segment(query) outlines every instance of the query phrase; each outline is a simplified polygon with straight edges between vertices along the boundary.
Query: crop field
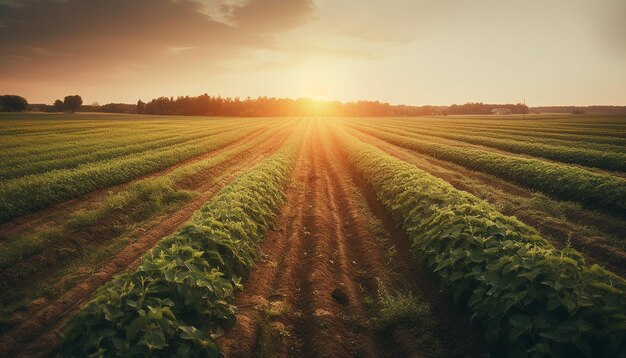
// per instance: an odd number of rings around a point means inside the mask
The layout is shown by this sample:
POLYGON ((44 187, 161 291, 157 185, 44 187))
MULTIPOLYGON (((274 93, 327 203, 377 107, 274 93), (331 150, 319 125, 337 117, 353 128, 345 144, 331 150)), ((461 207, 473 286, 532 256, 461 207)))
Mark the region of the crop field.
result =
POLYGON ((607 115, 453 116, 419 117, 239 118, 85 114, 0 114, 0 357, 63 356, 354 357, 483 357, 492 356, 617 357, 626 355, 626 116, 607 115))

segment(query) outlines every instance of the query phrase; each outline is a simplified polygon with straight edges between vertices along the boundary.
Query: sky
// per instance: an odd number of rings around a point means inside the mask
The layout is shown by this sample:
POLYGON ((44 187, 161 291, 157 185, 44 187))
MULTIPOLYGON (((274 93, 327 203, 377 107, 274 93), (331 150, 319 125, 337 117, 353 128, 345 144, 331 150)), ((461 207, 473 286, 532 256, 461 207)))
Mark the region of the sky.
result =
POLYGON ((524 101, 531 106, 556 105, 626 104, 626 0, 616 0, 222 0, 0 0, 0 94, 17 94, 26 97, 30 103, 50 103, 69 94, 80 94, 86 104, 117 102, 133 103, 161 96, 198 95, 203 93, 232 97, 306 97, 325 100, 378 100, 394 104, 437 105, 472 102, 515 103, 524 101))

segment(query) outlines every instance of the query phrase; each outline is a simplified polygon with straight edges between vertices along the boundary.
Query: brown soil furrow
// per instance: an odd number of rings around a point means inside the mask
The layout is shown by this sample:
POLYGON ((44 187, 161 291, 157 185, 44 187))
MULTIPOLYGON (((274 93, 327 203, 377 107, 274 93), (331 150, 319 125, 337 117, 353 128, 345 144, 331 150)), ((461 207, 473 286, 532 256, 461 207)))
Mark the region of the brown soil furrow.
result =
POLYGON ((61 222, 71 213, 81 208, 85 208, 97 202, 104 196, 111 192, 115 192, 125 187, 133 182, 148 178, 155 178, 166 174, 182 166, 188 165, 219 154, 250 141, 269 129, 269 127, 259 130, 238 140, 219 148, 179 162, 165 169, 138 177, 129 182, 105 188, 98 189, 81 196, 23 216, 15 219, 7 223, 0 224, 0 232, 4 237, 8 237, 27 234, 36 228, 38 229, 52 225, 61 222))
POLYGON ((346 184, 348 179, 362 196, 368 215, 363 215, 363 211, 354 205, 354 201, 349 199, 344 207, 349 207, 355 224, 354 228, 358 233, 354 238, 353 250, 362 250, 361 256, 368 268, 365 272, 371 295, 375 295, 378 288, 373 279, 380 279, 387 289, 392 291, 407 290, 414 292, 421 299, 428 303, 432 310, 432 316, 436 321, 431 329, 434 333, 437 343, 427 341, 418 343, 420 333, 411 333, 409 327, 399 326, 386 336, 379 337, 384 341, 388 357, 427 357, 440 355, 442 351, 437 351, 437 344, 445 347, 446 355, 452 356, 475 357, 485 356, 485 347, 479 329, 470 322, 468 313, 464 310, 454 308, 445 292, 441 289, 437 278, 433 273, 425 269, 419 260, 415 259, 412 253, 410 240, 377 199, 375 193, 367 182, 356 170, 342 151, 335 138, 331 136, 334 142, 331 148, 335 148, 330 157, 340 159, 335 162, 340 168, 335 172, 347 176, 347 180, 335 181, 346 184), (376 238, 369 230, 368 220, 378 222, 383 231, 382 236, 388 241, 386 245, 376 244, 376 238), (383 250, 395 248, 393 257, 386 265, 383 250))
MULTIPOLYGON (((458 189, 472 193, 490 202, 496 202, 500 200, 511 200, 508 196, 531 197, 531 192, 483 173, 474 172, 462 166, 444 161, 389 143, 370 135, 355 131, 349 131, 356 137, 383 150, 389 154, 402 160, 406 161, 427 172, 446 181, 458 189), (500 193, 495 190, 489 193, 489 197, 485 197, 485 193, 476 192, 474 185, 484 185, 498 189, 500 193)), ((602 242, 602 237, 585 235, 571 230, 563 226, 560 218, 552 218, 544 212, 539 212, 523 208, 511 211, 506 208, 499 208, 505 215, 514 215, 523 221, 555 239, 553 243, 560 248, 570 244, 576 249, 583 253, 593 261, 618 274, 626 277, 626 251, 602 242)), ((568 221, 574 224, 580 223, 612 236, 621 237, 626 234, 626 228, 621 220, 602 219, 599 215, 582 210, 566 213, 568 221)))
POLYGON ((351 328, 350 316, 363 311, 358 298, 360 294, 349 272, 352 261, 348 255, 352 254, 346 246, 346 237, 343 226, 345 221, 337 215, 343 210, 338 206, 334 184, 330 180, 322 158, 318 128, 314 134, 308 136, 292 178, 292 185, 288 192, 288 198, 277 220, 278 230, 268 234, 261 251, 270 254, 270 259, 257 266, 247 281, 245 291, 237 297, 236 303, 244 308, 238 316, 238 325, 222 340, 221 345, 228 356, 239 357, 261 354, 267 350, 279 356, 351 356, 358 349, 373 354, 377 351, 373 339, 351 328), (287 312, 269 326, 260 322, 277 307, 288 307, 287 312), (349 297, 350 301, 345 307, 334 300, 331 293, 338 288, 349 297), (268 342, 266 331, 277 329, 281 339, 268 342))
MULTIPOLYGON (((293 305, 294 291, 302 289, 290 283, 295 283, 296 266, 302 264, 303 244, 303 239, 307 232, 307 223, 310 223, 312 203, 314 199, 315 191, 311 189, 316 178, 312 171, 312 165, 308 159, 312 144, 307 134, 305 140, 299 152, 298 158, 286 193, 287 199, 281 209, 281 215, 277 218, 276 229, 268 232, 261 250, 264 259, 259 262, 246 281, 245 291, 237 296, 235 303, 241 308, 237 316, 237 324, 221 343, 222 349, 230 356, 237 357, 255 352, 257 339, 259 340, 259 328, 254 320, 252 309, 270 309, 270 299, 276 298, 276 302, 286 302, 293 305)), ((295 337, 286 334, 283 339, 289 341, 289 348, 277 350, 277 354, 283 354, 292 353, 297 356, 301 351, 301 342, 297 342, 295 337)), ((285 332, 290 332, 293 327, 286 327, 285 332)))
POLYGON ((64 328, 68 316, 77 310, 79 306, 89 301, 97 288, 117 274, 139 264, 139 258, 162 238, 173 233, 181 225, 188 221, 194 212, 198 209, 218 191, 238 175, 275 151, 283 142, 287 134, 283 132, 282 134, 247 152, 247 156, 239 155, 219 165, 211 170, 211 175, 214 180, 204 180, 206 184, 195 188, 200 193, 193 200, 175 212, 160 216, 141 226, 127 236, 139 236, 133 243, 125 247, 101 266, 93 270, 92 274, 60 297, 41 308, 23 322, 6 333, 0 342, 0 356, 42 356, 46 356, 56 345, 64 328))
MULTIPOLYGON (((383 336, 373 331, 368 323, 371 313, 364 302, 375 297, 379 279, 390 289, 399 289, 401 284, 395 269, 400 266, 414 286, 422 281, 413 279, 418 266, 411 256, 408 241, 380 206, 371 209, 369 200, 360 206, 357 193, 370 190, 354 180, 355 173, 345 161, 336 144, 329 141, 323 124, 316 122, 302 149, 287 192, 287 198, 277 219, 277 229, 268 233, 260 251, 268 255, 254 269, 244 285, 244 291, 237 295, 236 304, 240 307, 236 326, 220 340, 220 346, 229 357, 270 356, 374 357, 389 356, 429 356, 429 350, 422 350, 407 329, 400 328, 394 331, 392 336, 383 336), (390 266, 385 263, 384 249, 377 241, 369 221, 372 217, 382 222, 391 233, 393 244, 405 250, 390 266)), ((465 316, 437 314, 448 321, 441 326, 457 334, 461 328, 468 332, 449 338, 456 342, 460 337, 470 343, 461 344, 470 356, 483 348, 465 316)), ((432 301, 439 307, 443 301, 438 294, 432 301)), ((443 308, 434 308, 445 313, 450 311, 443 308)), ((427 288, 437 284, 432 279, 427 288)), ((362 194, 373 198, 372 193, 362 194)))
MULTIPOLYGON (((304 320, 297 327, 304 328, 303 332, 311 337, 311 346, 306 348, 317 356, 328 356, 332 354, 342 356, 382 356, 374 336, 364 330, 368 316, 363 305, 363 292, 355 278, 358 265, 364 259, 350 242, 350 237, 356 237, 359 233, 354 230, 350 204, 346 199, 346 187, 345 178, 339 176, 331 162, 327 146, 321 139, 319 129, 315 133, 316 150, 314 154, 316 167, 320 168, 318 186, 314 189, 320 192, 314 205, 317 212, 312 241, 314 245, 311 260, 305 267, 308 282, 313 292, 308 296, 314 309, 305 310, 304 320), (342 293, 344 302, 334 298, 333 293, 342 293)), ((371 275, 375 272, 366 271, 371 275)), ((366 241, 370 238, 361 238, 366 241)))

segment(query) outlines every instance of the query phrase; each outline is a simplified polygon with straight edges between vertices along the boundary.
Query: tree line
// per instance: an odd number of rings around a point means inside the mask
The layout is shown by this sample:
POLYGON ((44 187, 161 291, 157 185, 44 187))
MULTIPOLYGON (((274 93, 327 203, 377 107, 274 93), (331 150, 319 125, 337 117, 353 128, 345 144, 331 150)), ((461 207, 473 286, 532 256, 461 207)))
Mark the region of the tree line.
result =
POLYGON ((66 96, 64 101, 56 100, 52 105, 44 104, 38 104, 28 105, 28 110, 47 112, 72 112, 77 111, 86 112, 121 113, 165 115, 206 116, 261 117, 302 116, 353 116, 357 117, 368 116, 414 116, 460 114, 491 114, 494 109, 508 109, 510 113, 528 113, 528 107, 522 104, 496 104, 468 103, 460 105, 444 106, 433 106, 429 105, 421 106, 395 105, 378 101, 358 101, 354 102, 322 101, 304 98, 297 99, 264 97, 242 99, 238 97, 232 98, 204 94, 199 96, 160 97, 153 99, 147 103, 140 100, 135 104, 113 103, 102 105, 83 105, 81 96, 66 96))
POLYGON ((401 116, 433 115, 438 113, 438 108, 431 106, 418 107, 414 106, 394 105, 377 101, 363 101, 343 103, 338 101, 320 101, 302 98, 298 99, 262 97, 254 98, 226 98, 204 94, 196 97, 184 96, 175 98, 161 97, 154 99, 146 103, 139 101, 137 105, 137 112, 146 114, 224 116, 251 117, 267 116, 271 117, 288 116, 307 116, 311 115, 328 116, 401 116))
POLYGON ((139 100, 136 104, 116 103, 84 105, 80 95, 67 96, 62 100, 58 99, 52 104, 29 104, 24 97, 13 95, 0 96, 0 112, 38 111, 43 112, 89 112, 170 115, 203 116, 269 117, 290 116, 353 116, 357 117, 372 116, 414 116, 437 115, 483 115, 509 113, 514 114, 533 113, 594 113, 611 114, 626 113, 626 106, 589 106, 585 107, 569 106, 554 106, 530 108, 524 104, 497 104, 475 103, 455 104, 448 106, 425 106, 395 105, 378 101, 358 101, 354 102, 322 101, 303 98, 298 99, 263 97, 242 99, 238 97, 232 98, 204 94, 199 96, 159 97, 146 102, 139 100))
POLYGON ((491 114, 494 109, 506 108, 513 114, 529 113, 528 107, 523 104, 497 104, 469 103, 461 105, 443 106, 421 106, 395 105, 378 101, 359 101, 355 102, 321 101, 303 98, 297 99, 261 97, 244 99, 216 97, 204 94, 196 97, 184 96, 175 98, 171 97, 161 97, 154 99, 147 103, 139 101, 136 107, 136 113, 163 115, 235 116, 242 117, 275 116, 307 116, 311 115, 328 116, 414 116, 460 114, 491 114))
POLYGON ((215 97, 206 94, 196 97, 185 96, 176 98, 160 97, 146 103, 139 101, 137 105, 137 112, 148 114, 183 115, 228 116, 248 117, 269 116, 306 116, 310 115, 329 116, 413 116, 459 114, 489 114, 494 108, 509 107, 512 113, 526 113, 529 109, 522 104, 510 105, 495 105, 479 103, 473 103, 464 105, 442 106, 420 106, 394 105, 378 101, 361 101, 344 103, 337 101, 320 101, 309 99, 297 99, 260 97, 255 99, 249 98, 248 99, 215 97))

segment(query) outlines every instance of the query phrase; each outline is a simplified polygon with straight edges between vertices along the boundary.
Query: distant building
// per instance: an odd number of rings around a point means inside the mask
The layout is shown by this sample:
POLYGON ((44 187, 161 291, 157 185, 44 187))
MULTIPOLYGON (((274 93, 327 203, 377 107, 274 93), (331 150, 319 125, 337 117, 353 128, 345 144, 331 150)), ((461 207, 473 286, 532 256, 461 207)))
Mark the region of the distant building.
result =
POLYGON ((512 114, 512 113, 511 109, 507 108, 494 108, 491 112, 491 114, 500 115, 507 115, 512 114))

